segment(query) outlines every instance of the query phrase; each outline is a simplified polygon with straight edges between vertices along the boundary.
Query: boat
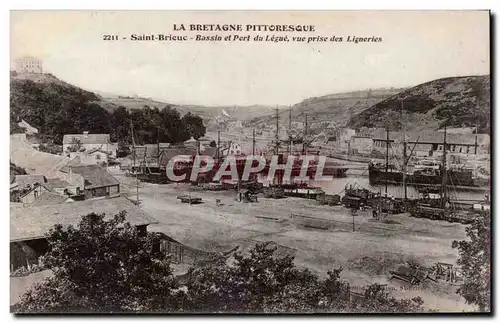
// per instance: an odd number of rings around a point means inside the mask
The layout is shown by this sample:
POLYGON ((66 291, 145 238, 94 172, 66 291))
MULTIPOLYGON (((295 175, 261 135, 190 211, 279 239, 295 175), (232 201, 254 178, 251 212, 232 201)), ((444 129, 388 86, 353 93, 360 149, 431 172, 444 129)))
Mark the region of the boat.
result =
POLYGON ((294 197, 298 197, 310 199, 316 199, 320 196, 325 194, 324 190, 318 187, 309 186, 307 183, 294 183, 292 184, 285 184, 279 185, 284 191, 285 196, 294 197))
MULTIPOLYGON (((447 195, 447 187, 450 177, 447 169, 446 168, 446 150, 443 150, 442 163, 439 170, 441 177, 441 185, 437 188, 429 188, 420 190, 420 198, 412 202, 410 209, 411 216, 421 218, 427 218, 433 220, 442 220, 450 222, 455 222, 463 224, 470 224, 476 219, 483 216, 489 216, 489 208, 480 208, 479 212, 474 210, 474 206, 471 208, 464 208, 450 200, 450 199, 447 195)), ((444 138, 443 147, 446 147, 446 126, 444 132, 444 138)))
POLYGON ((348 208, 353 208, 358 209, 365 206, 387 213, 396 214, 402 213, 404 210, 404 204, 402 199, 398 199, 388 196, 384 196, 380 193, 373 192, 365 188, 354 188, 351 186, 346 186, 344 190, 345 194, 342 199, 342 203, 348 208))
MULTIPOLYGON (((433 166, 421 166, 412 172, 406 172, 406 184, 412 186, 433 186, 440 185, 445 173, 440 165, 437 169, 433 166)), ((391 165, 387 170, 383 165, 370 162, 368 166, 370 184, 377 185, 388 183, 389 184, 403 184, 403 172, 391 165)), ((450 183, 454 183, 454 186, 477 187, 484 185, 484 181, 478 181, 473 178, 473 171, 469 169, 460 169, 450 169, 446 170, 446 175, 450 183)))

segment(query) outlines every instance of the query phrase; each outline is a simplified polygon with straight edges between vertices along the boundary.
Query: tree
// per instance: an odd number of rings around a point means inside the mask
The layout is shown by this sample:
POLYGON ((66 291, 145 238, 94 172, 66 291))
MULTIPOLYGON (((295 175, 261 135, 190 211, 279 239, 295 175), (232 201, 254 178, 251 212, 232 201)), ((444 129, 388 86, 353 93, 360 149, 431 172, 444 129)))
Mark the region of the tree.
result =
POLYGON ((174 277, 167 258, 153 248, 162 236, 158 234, 140 235, 136 228, 124 222, 125 214, 119 214, 109 221, 104 221, 104 215, 90 214, 84 217, 77 228, 70 227, 65 230, 59 224, 48 234, 49 250, 44 262, 54 272, 53 276, 26 293, 20 303, 14 307, 14 312, 124 312, 131 311, 184 312, 269 313, 366 312, 379 313, 417 312, 422 310, 422 301, 418 298, 407 300, 399 300, 390 296, 382 285, 375 284, 367 287, 363 299, 352 303, 349 283, 340 279, 342 268, 333 269, 324 280, 307 269, 295 267, 293 256, 280 256, 276 254, 277 249, 270 242, 258 244, 245 255, 236 252, 233 262, 228 262, 225 257, 217 255, 198 262, 187 272, 185 285, 182 290, 174 277))
POLYGON ((350 303, 351 311, 373 313, 414 313, 423 311, 422 305, 424 303, 421 297, 415 297, 411 299, 397 299, 391 296, 390 295, 384 285, 376 283, 366 287, 364 293, 364 297, 356 303, 350 303))
POLYGON ((481 218, 476 219, 471 225, 466 228, 466 234, 470 240, 453 241, 452 247, 459 249, 459 258, 457 262, 460 267, 465 278, 464 282, 456 292, 464 298, 468 304, 475 304, 483 312, 489 312, 491 308, 491 275, 490 271, 491 261, 491 223, 490 216, 486 216, 481 218))
POLYGON ((198 139, 204 136, 206 132, 206 127, 204 126, 202 118, 191 113, 192 112, 187 112, 182 118, 182 123, 189 133, 189 135, 195 139, 198 139))
POLYGON ((125 107, 121 106, 112 112, 110 123, 111 140, 120 143, 127 144, 131 143, 130 124, 130 119, 131 121, 130 115, 128 111, 125 107))
POLYGON ((67 147, 67 151, 70 152, 77 152, 84 151, 85 149, 82 144, 80 140, 77 138, 73 137, 70 143, 70 146, 67 147))
POLYGON ((313 311, 318 301, 318 278, 306 269, 299 269, 295 267, 291 256, 279 257, 274 256, 276 248, 267 243, 258 244, 251 250, 249 256, 244 256, 239 253, 235 254, 234 264, 230 265, 220 261, 196 268, 192 268, 188 274, 189 280, 187 284, 187 297, 191 310, 205 312, 250 312, 254 313, 295 311, 296 312, 309 312, 313 311))
POLYGON ((328 272, 326 279, 321 279, 307 269, 295 268, 293 256, 280 257, 276 255, 276 250, 269 242, 256 245, 247 256, 237 253, 234 262, 230 264, 220 260, 214 263, 209 263, 189 269, 186 296, 187 309, 197 312, 237 312, 270 313, 366 312, 377 313, 419 312, 423 310, 422 306, 423 302, 420 298, 400 300, 390 296, 382 285, 375 284, 367 287, 362 300, 354 302, 350 300, 350 284, 340 279, 342 268, 338 268, 328 272))
POLYGON ((158 242, 153 234, 141 235, 137 228, 125 222, 125 213, 120 213, 107 222, 102 215, 91 213, 84 217, 76 228, 71 226, 66 229, 59 225, 55 226, 48 235, 49 252, 44 258, 44 264, 53 271, 53 276, 26 293, 13 311, 20 312, 96 312, 161 311, 175 310, 180 305, 176 302, 177 292, 177 285, 167 258, 155 250, 154 245, 158 242))

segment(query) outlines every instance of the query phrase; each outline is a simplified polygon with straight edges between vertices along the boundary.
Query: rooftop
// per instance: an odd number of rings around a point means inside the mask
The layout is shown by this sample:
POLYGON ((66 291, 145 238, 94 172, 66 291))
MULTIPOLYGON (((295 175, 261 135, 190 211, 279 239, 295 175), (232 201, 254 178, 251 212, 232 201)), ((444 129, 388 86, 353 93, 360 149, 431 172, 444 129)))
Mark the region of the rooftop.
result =
POLYGON ((110 140, 110 135, 108 134, 69 134, 63 136, 63 144, 72 144, 70 143, 74 140, 73 139, 79 140, 82 144, 107 144, 111 143, 110 140))
MULTIPOLYGON (((105 168, 98 165, 86 165, 84 166, 72 166, 71 169, 72 172, 80 175, 84 178, 85 182, 85 189, 89 189, 108 186, 119 185, 119 181, 106 170, 105 168)), ((63 171, 69 172, 69 168, 66 168, 63 171)))
POLYGON ((16 175, 15 177, 15 181, 19 186, 21 188, 25 188, 29 185, 32 186, 36 183, 40 184, 44 184, 48 181, 47 180, 44 175, 16 175))
MULTIPOLYGON (((409 132, 405 134, 406 141, 413 142, 430 142, 438 144, 442 143, 444 140, 444 131, 421 131, 419 132, 409 132)), ((462 134, 446 133, 446 140, 448 144, 464 144, 473 145, 475 144, 476 136, 475 134, 462 134)), ((483 144, 488 144, 490 140, 489 134, 477 134, 477 141, 479 145, 483 144)), ((402 141, 402 132, 390 131, 389 134, 389 140, 402 141)), ((386 132, 387 131, 384 130, 373 133, 373 138, 380 140, 386 140, 387 136, 386 132)))
POLYGON ((48 181, 42 185, 51 191, 52 191, 57 188, 66 188, 70 186, 71 186, 71 184, 58 178, 50 178, 46 180, 48 181))
POLYGON ((115 215, 122 211, 126 211, 126 221, 136 226, 157 223, 157 221, 124 197, 118 197, 107 199, 96 199, 77 202, 36 206, 32 206, 21 208, 11 207, 10 212, 10 242, 30 240, 43 238, 47 232, 57 224, 60 224, 66 227, 70 225, 76 226, 80 221, 81 217, 90 213, 105 214, 105 219, 110 219, 115 215))
POLYGON ((64 196, 57 193, 50 192, 46 192, 42 194, 29 205, 32 206, 40 206, 45 205, 60 204, 65 203, 67 199, 69 198, 64 196))

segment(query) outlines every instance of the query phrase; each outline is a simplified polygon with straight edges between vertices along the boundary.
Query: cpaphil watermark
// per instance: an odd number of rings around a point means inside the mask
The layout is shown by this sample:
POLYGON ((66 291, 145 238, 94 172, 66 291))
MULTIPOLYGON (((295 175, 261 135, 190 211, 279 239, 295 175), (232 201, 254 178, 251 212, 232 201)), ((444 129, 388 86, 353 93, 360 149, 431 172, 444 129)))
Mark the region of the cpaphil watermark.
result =
POLYGON ((267 180, 272 181, 275 177, 279 177, 283 181, 289 181, 293 178, 294 180, 303 181, 311 180, 318 181, 325 181, 332 180, 333 176, 324 174, 327 157, 323 156, 302 155, 298 156, 289 155, 284 161, 281 155, 274 155, 269 160, 259 155, 251 155, 242 157, 228 156, 222 161, 218 162, 210 156, 200 155, 193 156, 179 155, 171 159, 168 163, 166 169, 166 174, 169 180, 174 182, 190 180, 191 181, 196 181, 200 175, 207 174, 212 175, 213 180, 217 181, 223 178, 235 181, 240 180, 247 181, 254 174, 262 174, 267 175, 267 180))

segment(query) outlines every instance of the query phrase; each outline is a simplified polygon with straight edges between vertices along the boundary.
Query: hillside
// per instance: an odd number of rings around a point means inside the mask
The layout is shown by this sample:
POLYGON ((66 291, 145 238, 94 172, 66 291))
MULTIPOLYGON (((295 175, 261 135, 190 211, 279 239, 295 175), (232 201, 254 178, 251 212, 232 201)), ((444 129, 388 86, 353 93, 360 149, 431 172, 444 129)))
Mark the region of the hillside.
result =
POLYGON ((175 108, 177 110, 183 115, 189 112, 198 115, 203 118, 206 124, 210 124, 215 118, 223 116, 222 110, 226 111, 230 116, 240 120, 245 120, 260 116, 266 115, 273 112, 274 107, 257 105, 247 106, 212 106, 190 105, 181 105, 168 103, 151 99, 152 98, 133 97, 119 96, 104 94, 102 99, 114 106, 123 106, 129 109, 141 109, 147 106, 160 109, 168 105, 175 108))
POLYGON ((11 75, 10 91, 10 114, 11 132, 19 132, 19 128, 14 126, 19 120, 24 119, 31 125, 38 129, 41 134, 53 137, 55 141, 60 142, 64 133, 80 132, 86 130, 98 133, 106 130, 106 124, 109 117, 109 111, 116 109, 110 103, 103 101, 101 97, 93 93, 79 88, 62 81, 50 74, 22 74, 18 75, 11 75))
MULTIPOLYGON (((401 91, 401 89, 376 89, 343 93, 332 94, 319 97, 310 98, 292 106, 292 121, 297 122, 304 122, 306 114, 308 117, 308 124, 311 129, 325 127, 328 123, 328 127, 343 126, 349 121, 352 114, 356 114, 365 110, 377 103, 401 91)), ((275 114, 272 110, 267 116, 257 117, 245 123, 246 126, 258 128, 267 125, 275 125, 275 114)), ((280 124, 287 125, 289 121, 290 111, 287 109, 280 112, 280 124)))
POLYGON ((444 78, 421 84, 411 88, 375 104, 370 108, 353 114, 347 126, 354 128, 367 127, 384 127, 388 126, 392 129, 397 130, 401 129, 402 124, 400 118, 402 111, 404 110, 406 122, 405 123, 408 130, 433 130, 443 128, 444 126, 460 128, 467 127, 474 127, 477 119, 479 132, 489 132, 490 122, 490 75, 483 76, 473 76, 444 78))
POLYGON ((201 137, 206 133, 202 118, 189 113, 182 114, 173 106, 165 108, 168 104, 160 103, 139 109, 127 109, 105 99, 101 96, 72 85, 58 79, 50 74, 21 74, 11 73, 10 94, 10 121, 11 133, 23 132, 17 123, 22 119, 38 130, 38 135, 44 143, 62 145, 63 134, 80 133, 85 132, 110 134, 112 140, 125 144, 132 140, 131 124, 137 129, 133 136, 138 143, 150 143, 158 141, 171 142, 185 141, 191 137, 201 137), (163 109, 151 109, 156 106, 163 109), (158 127, 159 122, 162 126, 158 127))

